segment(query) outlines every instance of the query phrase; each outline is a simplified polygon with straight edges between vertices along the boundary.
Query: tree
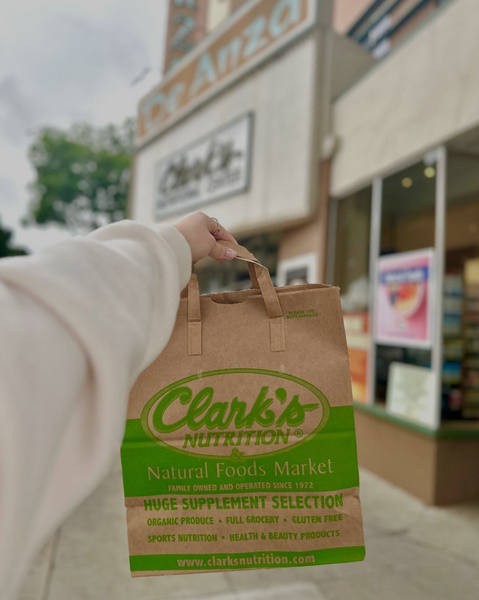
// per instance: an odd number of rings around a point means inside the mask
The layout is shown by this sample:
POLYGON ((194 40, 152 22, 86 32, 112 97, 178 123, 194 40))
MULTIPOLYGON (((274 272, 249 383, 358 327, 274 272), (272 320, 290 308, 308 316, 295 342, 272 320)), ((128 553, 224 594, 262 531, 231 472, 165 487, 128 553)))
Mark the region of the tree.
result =
POLYGON ((125 218, 133 141, 134 121, 128 118, 122 126, 110 125, 99 129, 87 124, 76 124, 68 131, 47 127, 39 131, 29 150, 29 157, 36 174, 35 180, 30 187, 32 195, 27 214, 23 221, 24 224, 60 224, 74 233, 84 233, 106 224, 125 218))
POLYGON ((3 227, 0 220, 0 258, 11 256, 27 255, 27 251, 20 247, 14 247, 12 244, 12 238, 13 232, 9 229, 3 227))

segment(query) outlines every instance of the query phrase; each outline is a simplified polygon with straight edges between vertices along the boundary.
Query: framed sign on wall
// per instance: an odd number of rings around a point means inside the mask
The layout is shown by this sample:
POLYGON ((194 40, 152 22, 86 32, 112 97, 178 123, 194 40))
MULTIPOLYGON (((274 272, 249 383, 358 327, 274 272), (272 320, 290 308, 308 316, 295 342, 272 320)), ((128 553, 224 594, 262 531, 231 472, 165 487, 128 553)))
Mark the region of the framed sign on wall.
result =
POLYGON ((397 362, 392 362, 389 367, 388 386, 386 404, 387 410, 392 414, 418 424, 433 429, 437 428, 437 412, 435 398, 434 373, 431 369, 397 362))
POLYGON ((280 287, 288 285, 300 285, 306 283, 316 283, 317 279, 318 261, 317 254, 313 252, 278 261, 277 276, 277 280, 276 285, 280 287))
POLYGON ((175 213, 185 213, 196 209, 202 205, 246 192, 250 187, 253 122, 253 113, 247 113, 169 156, 165 157, 157 164, 155 182, 155 219, 163 219, 175 213))

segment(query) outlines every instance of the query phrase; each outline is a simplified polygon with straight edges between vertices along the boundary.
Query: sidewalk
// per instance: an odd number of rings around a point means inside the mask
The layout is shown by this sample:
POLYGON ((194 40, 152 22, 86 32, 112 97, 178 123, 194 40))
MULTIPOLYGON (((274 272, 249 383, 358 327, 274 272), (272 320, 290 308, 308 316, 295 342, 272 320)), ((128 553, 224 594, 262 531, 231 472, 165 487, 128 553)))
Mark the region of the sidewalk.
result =
POLYGON ((20 600, 169 600, 173 599, 198 600, 415 600, 474 600, 479 598, 479 505, 464 505, 442 509, 427 507, 417 500, 366 471, 361 471, 361 491, 366 537, 366 559, 364 563, 285 569, 130 579, 129 575, 125 521, 120 468, 116 466, 101 487, 68 519, 39 556, 25 583, 20 600))

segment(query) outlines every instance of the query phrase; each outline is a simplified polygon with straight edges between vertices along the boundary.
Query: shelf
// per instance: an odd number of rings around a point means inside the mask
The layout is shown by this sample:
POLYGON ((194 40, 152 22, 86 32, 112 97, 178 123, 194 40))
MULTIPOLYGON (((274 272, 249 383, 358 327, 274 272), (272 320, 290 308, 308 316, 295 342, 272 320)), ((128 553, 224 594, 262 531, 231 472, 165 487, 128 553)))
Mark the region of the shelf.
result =
POLYGON ((395 416, 388 413, 383 402, 379 401, 374 405, 368 405, 355 402, 353 407, 358 410, 387 420, 397 425, 408 429, 433 439, 479 439, 479 419, 469 420, 443 421, 438 430, 433 430, 421 425, 410 422, 395 416))

